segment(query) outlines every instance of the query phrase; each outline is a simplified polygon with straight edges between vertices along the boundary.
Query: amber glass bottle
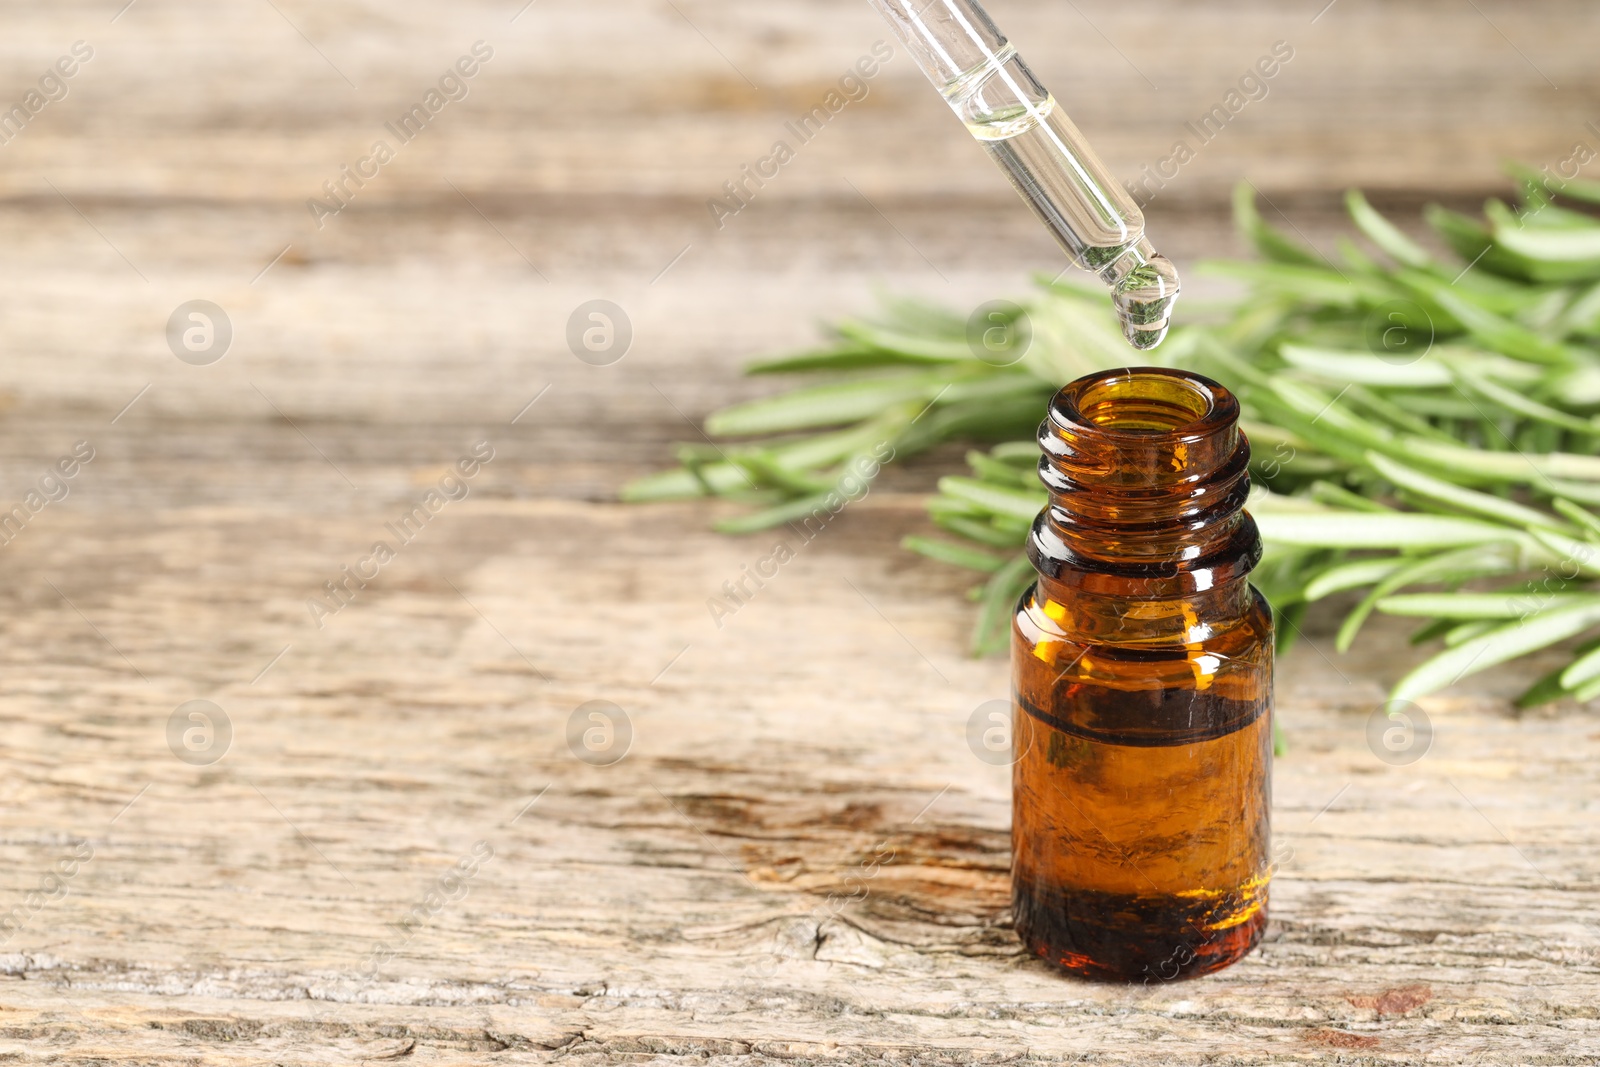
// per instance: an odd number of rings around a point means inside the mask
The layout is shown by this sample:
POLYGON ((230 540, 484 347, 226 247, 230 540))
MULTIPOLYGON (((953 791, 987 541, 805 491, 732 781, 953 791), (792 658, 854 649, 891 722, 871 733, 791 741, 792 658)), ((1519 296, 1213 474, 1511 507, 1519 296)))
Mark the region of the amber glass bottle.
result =
POLYGON ((1014 615, 1015 738, 1012 893, 1018 934, 1031 952, 1080 976, 1144 982, 1208 973, 1241 958, 1257 943, 1266 921, 1271 743, 1272 621, 1265 601, 1246 581, 1262 550, 1256 525, 1243 509, 1249 490, 1247 441, 1237 425, 1238 402, 1223 386, 1196 374, 1160 368, 1135 368, 1088 375, 1058 392, 1040 429, 1041 474, 1050 502, 1034 523, 1027 550, 1040 576, 1014 615))

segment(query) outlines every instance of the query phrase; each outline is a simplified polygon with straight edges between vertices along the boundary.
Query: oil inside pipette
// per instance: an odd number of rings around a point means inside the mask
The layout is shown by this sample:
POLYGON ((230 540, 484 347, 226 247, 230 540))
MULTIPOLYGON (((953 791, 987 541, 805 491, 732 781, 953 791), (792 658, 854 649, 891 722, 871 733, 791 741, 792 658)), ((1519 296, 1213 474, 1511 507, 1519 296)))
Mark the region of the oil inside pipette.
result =
POLYGON ((1016 55, 1014 47, 1006 42, 980 65, 946 84, 941 93, 1063 248, 1081 267, 1099 274, 1112 293, 1114 307, 1130 345, 1139 350, 1152 349, 1164 339, 1181 285, 1176 268, 1144 238, 1144 217, 1125 190, 1114 181, 1077 128, 1016 55))

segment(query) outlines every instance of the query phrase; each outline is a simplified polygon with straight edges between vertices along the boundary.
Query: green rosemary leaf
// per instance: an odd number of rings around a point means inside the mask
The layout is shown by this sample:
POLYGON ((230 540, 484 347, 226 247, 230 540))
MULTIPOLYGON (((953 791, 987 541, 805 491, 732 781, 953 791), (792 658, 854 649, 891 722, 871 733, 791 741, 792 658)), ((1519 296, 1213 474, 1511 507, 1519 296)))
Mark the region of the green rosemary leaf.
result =
POLYGON ((1280 295, 1266 294, 1253 294, 1231 322, 1208 328, 1192 328, 1183 333, 1195 332, 1204 354, 1215 345, 1233 348, 1238 351, 1257 351, 1297 320, 1302 308, 1293 301, 1280 295))
POLYGON ((1600 181, 1590 178, 1566 178, 1561 180, 1555 188, 1555 193, 1561 197, 1570 197, 1574 200, 1581 200, 1585 203, 1600 203, 1600 181))
POLYGON ((970 449, 966 454, 966 461, 976 475, 983 480, 1011 487, 1030 488, 1039 485, 1036 473, 1002 461, 989 454, 970 449))
POLYGON ((1521 558, 1517 554, 1506 551, 1506 546, 1472 546, 1410 562, 1378 583, 1344 619, 1336 636, 1336 649, 1341 652, 1348 650, 1359 630, 1378 602, 1407 585, 1434 582, 1457 585, 1470 579, 1515 571, 1521 558))
POLYGON ((750 363, 745 366, 745 373, 759 375, 830 371, 844 372, 868 369, 876 369, 900 365, 924 365, 944 361, 866 346, 849 345, 831 349, 818 349, 750 363))
POLYGON ((1254 451, 1259 452, 1269 445, 1276 447, 1280 444, 1296 450, 1311 450, 1310 444, 1287 430, 1270 423, 1249 418, 1241 417, 1239 425, 1246 435, 1254 451))
POLYGON ((1004 440, 1037 428, 1046 398, 1052 390, 1041 388, 1038 392, 1007 394, 992 400, 955 404, 937 403, 914 418, 898 439, 897 452, 902 458, 949 439, 1004 440))
POLYGON ((1545 336, 1555 336, 1556 325, 1560 320, 1573 295, 1572 287, 1557 287, 1536 295, 1525 305, 1512 311, 1515 321, 1545 336))
POLYGON ((1522 709, 1532 708, 1561 698, 1567 694, 1560 680, 1565 669, 1564 665, 1544 675, 1513 700, 1515 706, 1522 709))
MULTIPOLYGON (((1107 314, 1107 304, 1102 294, 1091 301, 1082 294, 1037 302, 1029 311, 1033 342, 1016 366, 1053 386, 1050 392, 1087 373, 1128 365, 1132 353, 1113 317, 1107 314)), ((1066 287, 1057 286, 1051 292, 1062 293, 1066 287)))
POLYGON ((1600 519, 1591 512, 1565 499, 1558 497, 1552 500, 1552 507, 1582 528, 1594 539, 1600 540, 1600 519))
POLYGON ((712 414, 706 421, 706 430, 714 436, 766 434, 836 425, 872 417, 888 406, 914 400, 929 402, 950 383, 948 374, 901 374, 888 377, 866 378, 806 388, 725 408, 712 414))
POLYGON ((1600 648, 1596 648, 1578 657, 1560 673, 1559 678, 1562 689, 1573 689, 1583 686, 1600 678, 1600 648))
POLYGON ((1600 276, 1600 226, 1551 228, 1530 226, 1520 228, 1504 225, 1496 227, 1494 234, 1497 244, 1512 252, 1547 264, 1568 266, 1572 270, 1563 273, 1562 280, 1592 279, 1600 276))
POLYGON ((1399 444, 1407 458, 1424 460, 1431 466, 1445 470, 1474 481, 1503 481, 1529 484, 1532 488, 1555 492, 1551 487, 1558 479, 1600 481, 1600 456, 1555 452, 1533 455, 1516 452, 1488 452, 1482 449, 1448 445, 1415 437, 1402 438, 1399 444))
POLYGON ((1040 288, 1053 295, 1079 304, 1090 309, 1096 308, 1100 305, 1103 295, 1100 290, 1092 288, 1078 277, 1070 273, 1057 271, 1053 273, 1035 272, 1032 276, 1033 282, 1040 288))
POLYGON ((1581 503, 1600 506, 1600 485, 1553 479, 1542 479, 1535 483, 1531 483, 1532 487, 1552 495, 1562 495, 1581 503))
POLYGON ((1556 195, 1590 203, 1600 204, 1600 181, 1586 178, 1565 178, 1557 175, 1549 176, 1520 164, 1512 164, 1507 167, 1507 172, 1540 190, 1546 190, 1556 195))
POLYGON ((1408 640, 1411 645, 1419 645, 1443 637, 1457 628, 1456 620, 1445 618, 1431 621, 1413 632, 1408 640))
POLYGON ((1574 636, 1600 623, 1600 597, 1588 597, 1583 603, 1567 604, 1524 620, 1509 623, 1447 650, 1425 662, 1401 679, 1391 691, 1391 699, 1413 700, 1455 683, 1467 676, 1574 636))
POLYGON ((938 486, 941 493, 970 503, 996 514, 1008 515, 1031 522, 1046 503, 1046 495, 1042 488, 1036 492, 1002 487, 962 476, 947 476, 939 479, 938 486))
POLYGON ((943 563, 983 572, 996 572, 1006 563, 1004 559, 991 553, 949 541, 912 535, 901 539, 902 547, 943 563))
POLYGON ((1406 564, 1406 560, 1401 557, 1361 559, 1339 564, 1322 571, 1306 585, 1304 592, 1306 601, 1313 602, 1333 594, 1373 584, 1389 576, 1406 564))
POLYGON ((1188 332, 1196 338, 1199 362, 1223 367, 1223 376, 1233 382, 1236 391, 1247 386, 1263 388, 1270 388, 1272 376, 1254 364, 1233 347, 1233 343, 1212 330, 1198 328, 1188 332))
POLYGON ((808 495, 826 492, 831 486, 827 479, 792 470, 780 464, 772 453, 761 450, 740 450, 730 454, 731 461, 749 474, 753 484, 773 487, 794 495, 808 495))
MULTIPOLYGON (((883 440, 885 420, 881 417, 846 430, 823 433, 786 441, 771 447, 777 462, 790 469, 803 470, 832 466, 842 462, 854 455, 871 450, 883 440)), ((885 416, 893 418, 894 412, 884 412, 885 416)))
POLYGON ((959 517, 987 521, 988 512, 969 503, 944 496, 937 495, 928 499, 927 512, 936 521, 945 517, 959 517))
POLYGON ((1364 297, 1370 301, 1375 294, 1381 300, 1386 287, 1373 279, 1363 276, 1359 284, 1324 266, 1299 266, 1285 262, 1263 263, 1249 263, 1207 260, 1197 265, 1197 273, 1206 276, 1225 278, 1268 289, 1280 295, 1334 307, 1353 308, 1360 306, 1364 297))
POLYGON ((1369 415, 1387 423, 1391 428, 1453 444, 1456 438, 1408 409, 1402 401, 1393 400, 1386 394, 1359 384, 1351 383, 1345 392, 1345 397, 1359 409, 1369 415))
POLYGON ((1032 564, 1026 556, 1020 554, 995 571, 985 587, 980 612, 973 635, 973 655, 979 656, 1004 649, 1010 642, 1010 621, 1018 598, 1035 580, 1032 564))
POLYGON ((1426 268, 1432 266, 1432 259, 1423 249, 1375 210, 1371 206, 1361 192, 1354 189, 1347 191, 1345 198, 1346 207, 1354 223, 1372 243, 1402 265, 1418 268, 1426 268))
POLYGON ((1578 355, 1565 345, 1548 339, 1469 300, 1446 283, 1418 275, 1401 278, 1415 293, 1429 297, 1464 326, 1470 335, 1491 350, 1529 362, 1554 366, 1569 366, 1579 361, 1578 355))
POLYGON ((1519 532, 1503 526, 1477 520, 1429 514, 1407 513, 1383 514, 1325 511, 1313 514, 1255 514, 1256 522, 1265 538, 1278 544, 1347 549, 1421 549, 1485 544, 1514 540, 1519 532))
POLYGON ((714 464, 698 469, 698 478, 695 470, 678 469, 666 470, 634 479, 618 491, 618 497, 628 504, 658 504, 663 501, 684 501, 706 495, 707 486, 718 495, 749 487, 749 477, 732 464, 714 464))
POLYGON ((1429 205, 1425 212, 1425 219, 1450 245, 1466 266, 1463 273, 1479 270, 1504 277, 1529 281, 1541 281, 1544 269, 1540 263, 1495 245, 1488 229, 1468 217, 1436 205, 1429 205))
MULTIPOLYGON (((1348 427, 1334 427, 1331 422, 1344 420, 1324 420, 1317 416, 1308 416, 1282 400, 1275 394, 1250 389, 1241 392, 1242 399, 1259 415, 1290 431, 1308 446, 1307 451, 1323 453, 1352 465, 1361 465, 1366 449, 1386 444, 1382 439, 1353 439, 1364 435, 1347 432, 1348 427)), ((1299 450, 1294 453, 1294 465, 1299 465, 1301 461, 1299 450)))
POLYGON ((995 446, 989 451, 992 457, 1003 462, 1025 468, 1031 473, 1036 471, 1040 455, 1040 447, 1036 441, 1028 440, 1027 441, 1005 442, 995 446))
POLYGON ((1515 619, 1578 603, 1600 602, 1600 595, 1578 593, 1562 593, 1541 596, 1537 594, 1469 593, 1445 593, 1402 594, 1383 598, 1375 604, 1380 614, 1457 619, 1515 619))
POLYGON ((1309 494, 1310 498, 1331 507, 1376 513, 1393 513, 1395 509, 1375 500, 1351 491, 1339 485, 1323 480, 1317 480, 1311 484, 1309 494))
POLYGON ((1365 274, 1381 275, 1386 272, 1378 263, 1363 251, 1349 237, 1341 235, 1336 243, 1346 267, 1353 271, 1365 274))
POLYGON ((1576 432, 1594 435, 1600 433, 1600 425, 1591 418, 1581 418, 1537 402, 1513 390, 1505 388, 1465 369, 1458 369, 1456 375, 1461 384, 1487 399, 1520 415, 1576 432))
POLYGON ((1470 428, 1465 425, 1468 421, 1482 418, 1485 410, 1485 404, 1457 390, 1450 393, 1423 391, 1408 391, 1403 398, 1411 410, 1435 420, 1444 429, 1460 440, 1465 440, 1470 428))
POLYGON ((1553 531, 1541 530, 1531 530, 1531 534, 1534 540, 1548 550, 1552 559, 1556 561, 1557 577, 1565 579, 1579 576, 1600 577, 1600 544, 1584 540, 1577 540, 1553 531), (1571 571, 1571 575, 1563 575, 1560 571, 1571 571))
POLYGON ((1010 515, 992 514, 988 520, 991 526, 998 531, 1009 533, 1018 545, 1024 543, 1033 526, 1033 520, 1010 515))
POLYGON ((1456 254, 1470 263, 1476 263, 1492 252, 1493 244, 1489 229, 1470 217, 1437 204, 1429 204, 1424 211, 1424 219, 1437 233, 1449 243, 1456 254))
POLYGON ((1533 316, 1553 298, 1563 298, 1568 291, 1566 287, 1550 284, 1530 285, 1525 282, 1505 278, 1492 273, 1469 270, 1448 280, 1451 289, 1477 305, 1496 314, 1515 318, 1527 325, 1533 325, 1533 321, 1523 321, 1526 317, 1533 316))
POLYGON ((1285 656, 1293 646, 1301 631, 1301 623, 1309 607, 1306 602, 1299 602, 1280 610, 1273 608, 1274 624, 1274 651, 1277 656, 1285 656))
POLYGON ((1258 521, 1262 515, 1322 515, 1330 513, 1331 509, 1307 497, 1278 493, 1261 484, 1253 484, 1248 499, 1247 508, 1258 521))
POLYGON ((1024 545, 1026 530, 1020 531, 1014 528, 1002 529, 980 520, 965 516, 945 514, 935 517, 935 522, 945 529, 976 542, 996 548, 1015 550, 1024 545))
POLYGON ((1443 637, 1443 642, 1446 647, 1453 647, 1488 632, 1500 624, 1498 620, 1475 620, 1466 622, 1450 627, 1443 637))
POLYGON ((1390 387, 1423 387, 1448 385, 1453 378, 1447 365, 1430 354, 1411 362, 1398 362, 1384 359, 1369 353, 1337 351, 1285 343, 1278 351, 1287 363, 1330 381, 1349 382, 1390 387))
POLYGON ((1023 372, 1007 370, 979 375, 973 375, 951 381, 934 395, 939 404, 948 405, 970 402, 980 402, 986 405, 1002 400, 1021 397, 1031 404, 1037 404, 1040 387, 1039 380, 1023 372))
POLYGON ((1508 500, 1450 483, 1415 470, 1376 452, 1368 452, 1366 458, 1368 463, 1387 480, 1431 501, 1472 514, 1523 527, 1545 528, 1563 532, 1573 532, 1572 527, 1545 513, 1508 500))
POLYGON ((1324 433, 1333 432, 1346 437, 1351 448, 1364 444, 1368 447, 1381 447, 1394 440, 1394 434, 1387 429, 1363 420, 1348 407, 1339 403, 1342 398, 1339 394, 1329 395, 1324 391, 1284 376, 1273 379, 1273 392, 1288 404, 1299 415, 1309 418, 1308 426, 1322 425, 1324 433))
POLYGON ((1524 210, 1515 210, 1498 198, 1490 198, 1485 203, 1484 214, 1491 228, 1498 236, 1500 230, 1519 231, 1530 229, 1578 229, 1593 228, 1597 225, 1593 219, 1583 213, 1556 206, 1552 200, 1544 199, 1529 202, 1524 210))
POLYGON ((1580 703, 1585 703, 1600 695, 1600 678, 1596 678, 1585 683, 1572 692, 1573 698, 1580 703))
POLYGON ((791 522, 804 520, 817 515, 833 516, 827 502, 832 491, 818 493, 794 499, 751 513, 715 523, 713 528, 718 532, 728 534, 747 534, 791 522))
POLYGON ((1235 222, 1242 235, 1253 244, 1262 255, 1276 262, 1309 266, 1326 266, 1325 259, 1308 246, 1290 237, 1263 221, 1256 207, 1254 186, 1245 180, 1234 187, 1233 202, 1235 222))
MULTIPOLYGON (((714 495, 723 496, 751 488, 750 478, 739 465, 725 461, 703 462, 682 470, 671 470, 641 477, 625 484, 618 495, 624 502, 654 502, 706 496, 708 487, 714 495)), ((797 472, 832 466, 882 440, 884 436, 873 421, 860 426, 786 441, 772 445, 765 450, 775 463, 790 471, 797 472)), ((726 457, 739 450, 731 446, 726 450, 707 445, 689 446, 702 459, 713 455, 726 457)), ((689 455, 680 448, 680 462, 689 455)))
POLYGON ((1552 326, 1552 333, 1562 336, 1575 333, 1587 333, 1592 334, 1600 332, 1600 282, 1595 284, 1576 294, 1562 314, 1560 321, 1552 326))
POLYGON ((975 354, 965 340, 946 340, 920 335, 914 335, 889 328, 855 320, 845 320, 834 327, 841 336, 867 349, 895 354, 908 359, 924 362, 953 362, 975 359, 975 354))

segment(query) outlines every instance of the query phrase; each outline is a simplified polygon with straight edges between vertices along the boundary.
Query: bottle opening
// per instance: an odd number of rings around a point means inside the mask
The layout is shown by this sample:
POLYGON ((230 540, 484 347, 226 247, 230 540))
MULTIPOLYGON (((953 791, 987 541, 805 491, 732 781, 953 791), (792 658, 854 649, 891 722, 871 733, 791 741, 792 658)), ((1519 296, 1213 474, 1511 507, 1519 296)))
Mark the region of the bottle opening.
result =
POLYGON ((1150 434, 1170 434, 1198 428, 1217 408, 1216 398, 1206 384, 1193 377, 1175 375, 1171 372, 1128 371, 1089 381, 1076 399, 1078 412, 1085 424, 1101 429, 1121 433, 1150 434))
POLYGON ((1029 555, 1042 576, 1051 580, 1111 583, 1137 578, 1149 599, 1204 590, 1247 573, 1259 553, 1259 538, 1243 512, 1249 493, 1249 445, 1238 425, 1239 401, 1225 386, 1186 369, 1140 366, 1099 371, 1068 384, 1056 396, 1040 429, 1040 478, 1050 497, 1029 541, 1029 555))
POLYGON ((1046 457, 1040 471, 1048 490, 1065 491, 1069 482, 1081 487, 1152 488, 1182 484, 1194 486, 1241 466, 1236 453, 1244 442, 1237 426, 1239 402, 1225 386, 1194 372, 1170 368, 1140 366, 1095 372, 1069 384, 1054 397, 1040 432, 1040 443, 1046 457), (1051 467, 1065 480, 1052 485, 1051 467))

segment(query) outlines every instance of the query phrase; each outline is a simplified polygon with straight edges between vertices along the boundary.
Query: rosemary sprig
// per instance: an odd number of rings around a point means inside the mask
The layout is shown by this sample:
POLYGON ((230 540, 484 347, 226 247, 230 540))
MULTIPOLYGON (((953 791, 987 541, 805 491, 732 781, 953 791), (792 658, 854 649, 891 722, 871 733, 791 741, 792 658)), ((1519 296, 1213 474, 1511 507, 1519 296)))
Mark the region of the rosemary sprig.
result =
MULTIPOLYGON (((1413 699, 1489 667, 1586 634, 1566 663, 1524 693, 1519 703, 1600 696, 1600 500, 1600 218, 1600 182, 1547 183, 1531 171, 1513 168, 1521 186, 1515 207, 1491 200, 1480 220, 1432 206, 1424 216, 1454 256, 1436 257, 1351 191, 1345 204, 1368 249, 1344 239, 1337 263, 1261 219, 1248 184, 1235 195, 1236 223, 1261 256, 1253 262, 1211 262, 1205 269, 1245 284, 1247 296, 1209 321, 1182 326, 1150 359, 1211 374, 1236 389, 1253 446, 1251 508, 1268 546, 1254 579, 1283 619, 1279 639, 1293 637, 1300 617, 1336 594, 1363 594, 1345 616, 1335 643, 1346 650, 1373 613, 1420 619, 1414 640, 1441 643, 1442 649, 1395 685, 1394 699, 1413 699)), ((707 432, 741 440, 718 451, 686 446, 680 468, 633 482, 622 495, 630 501, 716 496, 752 502, 758 510, 719 525, 730 532, 759 529, 810 515, 851 478, 864 485, 878 468, 858 462, 866 454, 900 459, 950 439, 1000 442, 966 455, 971 474, 942 477, 928 515, 945 536, 909 536, 905 546, 930 558, 985 574, 972 647, 979 654, 1005 646, 1011 606, 1033 576, 1019 549, 1045 497, 1033 474, 1038 452, 1031 436, 1051 392, 1085 372, 1128 364, 1131 359, 1102 296, 1043 280, 996 342, 992 330, 975 343, 966 320, 918 302, 890 301, 879 320, 841 322, 821 349, 753 365, 751 372, 827 376, 823 382, 714 413, 707 432)))

